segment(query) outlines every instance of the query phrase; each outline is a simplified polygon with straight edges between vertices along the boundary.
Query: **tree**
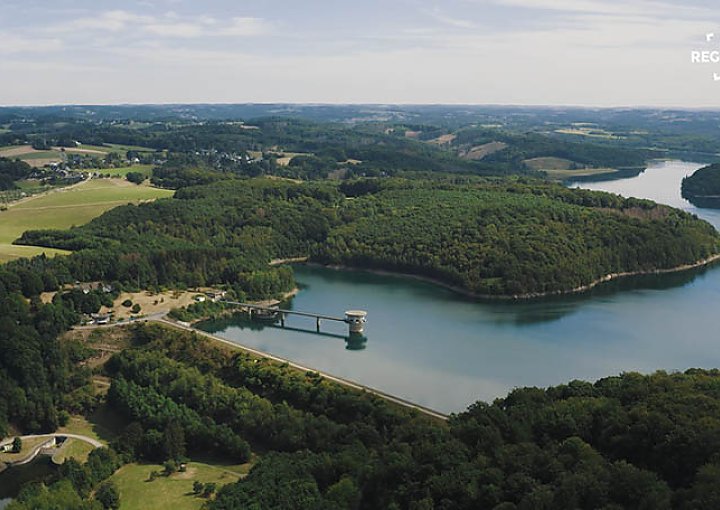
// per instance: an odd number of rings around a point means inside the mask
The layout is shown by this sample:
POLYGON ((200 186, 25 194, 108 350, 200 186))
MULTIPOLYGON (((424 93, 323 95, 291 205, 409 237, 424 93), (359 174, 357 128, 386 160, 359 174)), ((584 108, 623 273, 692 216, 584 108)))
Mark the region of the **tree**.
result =
POLYGON ((99 488, 96 493, 96 498, 103 506, 107 510, 117 510, 120 506, 120 496, 118 490, 113 482, 104 482, 99 488))
POLYGON ((173 420, 174 421, 169 422, 164 432, 164 445, 167 458, 178 462, 186 453, 186 443, 184 430, 178 422, 173 420))
POLYGON ((196 480, 193 484, 193 493, 197 495, 199 495, 203 492, 204 486, 205 485, 201 482, 196 480))
POLYGON ((19 453, 22 449, 22 439, 19 437, 15 437, 12 444, 12 452, 15 453, 19 453))
POLYGON ((178 471, 178 463, 173 460, 169 460, 164 463, 164 468, 163 472, 165 476, 169 476, 174 473, 178 471))
POLYGON ((146 178, 145 175, 139 172, 128 172, 125 178, 129 181, 139 185, 140 184, 145 181, 146 178))
POLYGON ((329 487, 326 493, 326 500, 332 503, 334 508, 351 510, 357 508, 359 504, 361 495, 359 490, 351 478, 344 478, 333 485, 329 487))
POLYGON ((140 456, 144 432, 142 425, 137 422, 131 422, 125 429, 118 443, 118 449, 123 452, 128 453, 135 457, 140 456))
POLYGON ((216 484, 211 482, 204 484, 203 492, 203 496, 207 498, 208 498, 213 494, 215 493, 216 489, 216 484))

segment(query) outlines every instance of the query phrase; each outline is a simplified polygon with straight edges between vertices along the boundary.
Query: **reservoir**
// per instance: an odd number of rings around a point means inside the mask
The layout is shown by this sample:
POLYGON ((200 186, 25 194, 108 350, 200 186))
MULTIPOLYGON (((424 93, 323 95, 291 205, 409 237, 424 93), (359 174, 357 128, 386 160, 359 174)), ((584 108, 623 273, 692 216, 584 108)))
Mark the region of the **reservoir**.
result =
MULTIPOLYGON (((476 302, 437 286, 405 277, 296 265, 296 278, 302 290, 284 307, 338 316, 351 309, 367 309, 366 341, 346 341, 347 325, 324 323, 321 331, 338 335, 315 335, 315 322, 301 317, 288 317, 285 330, 268 324, 250 323, 241 316, 199 324, 199 328, 227 339, 380 390, 443 412, 459 412, 477 400, 491 401, 515 387, 555 385, 575 379, 593 380, 625 371, 683 370, 693 367, 709 368, 720 367, 720 343, 716 335, 720 322, 716 309, 720 296, 720 266, 668 275, 637 277, 605 284, 586 294, 520 302, 476 302)), ((612 181, 579 184, 583 187, 650 199, 690 211, 720 228, 720 210, 696 209, 680 197, 680 180, 703 165, 676 161, 654 163, 636 177, 612 181)))

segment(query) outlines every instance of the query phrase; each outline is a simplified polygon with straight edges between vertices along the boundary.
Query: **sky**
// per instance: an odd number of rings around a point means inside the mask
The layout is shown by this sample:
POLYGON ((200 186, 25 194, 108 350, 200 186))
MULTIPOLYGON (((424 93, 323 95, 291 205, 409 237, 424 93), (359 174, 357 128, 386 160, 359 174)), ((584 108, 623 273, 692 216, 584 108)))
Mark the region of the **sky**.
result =
POLYGON ((691 51, 720 51, 720 8, 715 0, 687 0, 682 3, 656 0, 127 0, 2 0, 0 7, 0 105, 159 103, 307 103, 480 104, 720 107, 720 63, 691 63, 691 51))

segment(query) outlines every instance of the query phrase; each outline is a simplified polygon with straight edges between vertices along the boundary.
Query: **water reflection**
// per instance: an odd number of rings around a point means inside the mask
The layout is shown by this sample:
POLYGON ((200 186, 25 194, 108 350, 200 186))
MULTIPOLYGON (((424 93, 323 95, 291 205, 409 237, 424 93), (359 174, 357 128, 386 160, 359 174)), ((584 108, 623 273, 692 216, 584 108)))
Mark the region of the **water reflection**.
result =
POLYGON ((49 456, 40 455, 35 460, 25 465, 11 467, 0 473, 0 508, 3 508, 3 501, 17 496, 20 489, 24 484, 33 481, 42 481, 49 483, 53 481, 57 474, 57 465, 54 464, 49 456))
MULTIPOLYGON (((348 333, 344 334, 325 330, 338 328, 328 328, 328 321, 322 322, 321 329, 309 326, 315 322, 307 318, 300 318, 292 316, 286 316, 281 324, 279 319, 275 322, 264 320, 251 319, 246 312, 238 312, 226 317, 204 321, 201 326, 203 330, 210 331, 224 330, 230 327, 235 327, 242 331, 260 332, 273 330, 296 333, 345 341, 347 350, 360 350, 365 349, 368 338, 362 333, 348 333)), ((288 301, 281 304, 282 309, 292 310, 292 302, 288 301)))

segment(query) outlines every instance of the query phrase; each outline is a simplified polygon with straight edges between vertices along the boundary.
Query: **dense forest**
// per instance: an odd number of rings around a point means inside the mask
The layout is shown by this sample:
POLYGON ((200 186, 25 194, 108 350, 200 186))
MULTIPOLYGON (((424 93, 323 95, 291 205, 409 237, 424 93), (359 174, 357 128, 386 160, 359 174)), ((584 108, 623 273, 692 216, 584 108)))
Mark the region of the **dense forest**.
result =
MULTIPOLYGON (((75 366, 84 347, 71 343, 61 344, 57 339, 58 335, 78 321, 81 304, 79 298, 73 299, 72 292, 60 293, 52 303, 43 304, 38 297, 41 292, 58 290, 58 281, 54 274, 44 269, 39 263, 28 261, 18 264, 7 264, 0 267, 0 382, 0 436, 4 437, 7 433, 9 422, 30 433, 53 431, 66 420, 69 412, 81 412, 85 410, 89 388, 89 371, 75 366)), ((83 295, 83 300, 98 297, 83 295)), ((93 312, 100 308, 98 301, 93 312)))
POLYGON ((14 189, 16 186, 16 181, 27 178, 30 174, 32 169, 28 164, 20 161, 16 161, 0 157, 0 191, 5 190, 14 189))
POLYGON ((718 251, 717 235, 711 226, 685 213, 649 202, 534 183, 518 180, 490 182, 474 186, 425 186, 412 183, 388 185, 381 192, 366 194, 348 202, 341 212, 345 224, 332 230, 326 242, 318 246, 313 258, 325 263, 394 270, 431 277, 477 294, 512 295, 553 292, 580 287, 608 274, 669 268, 703 259, 718 251))
POLYGON ((695 205, 701 207, 707 207, 720 208, 720 164, 714 164, 699 169, 690 176, 683 179, 681 187, 682 197, 690 201, 695 205))
POLYGON ((270 259, 311 255, 312 260, 323 263, 387 269, 431 277, 473 293, 486 295, 520 295, 566 291, 588 284, 608 274, 669 268, 697 262, 719 252, 718 235, 710 225, 686 213, 647 201, 567 188, 525 178, 506 179, 451 178, 371 179, 333 183, 302 184, 266 179, 238 179, 179 189, 174 199, 118 208, 84 226, 58 232, 25 232, 19 243, 77 250, 75 254, 59 262, 76 278, 129 281, 137 278, 138 286, 225 284, 239 296, 262 296, 287 290, 293 284, 289 269, 273 269, 265 266, 270 259))
POLYGON ((123 432, 117 442, 94 465, 64 468, 59 482, 47 489, 37 488, 20 497, 16 508, 56 508, 42 505, 42 495, 74 489, 77 498, 87 498, 90 489, 121 461, 182 459, 208 447, 224 449, 229 459, 244 460, 251 450, 262 453, 247 478, 223 487, 208 507, 217 510, 249 508, 276 509, 496 509, 714 509, 720 502, 720 371, 691 370, 684 373, 624 374, 589 383, 578 381, 546 389, 522 388, 490 404, 480 402, 446 422, 426 417, 373 396, 326 381, 322 377, 221 347, 193 335, 156 326, 135 326, 132 348, 114 356, 106 367, 113 382, 107 402, 124 416, 123 432))
POLYGON ((646 161, 652 157, 652 153, 647 150, 601 145, 597 143, 570 141, 538 133, 514 133, 496 129, 468 127, 457 131, 451 145, 455 150, 466 151, 476 146, 493 142, 503 142, 507 147, 482 158, 482 162, 509 165, 513 168, 523 167, 523 160, 539 157, 555 157, 571 160, 577 164, 593 167, 623 168, 644 167, 646 161))

